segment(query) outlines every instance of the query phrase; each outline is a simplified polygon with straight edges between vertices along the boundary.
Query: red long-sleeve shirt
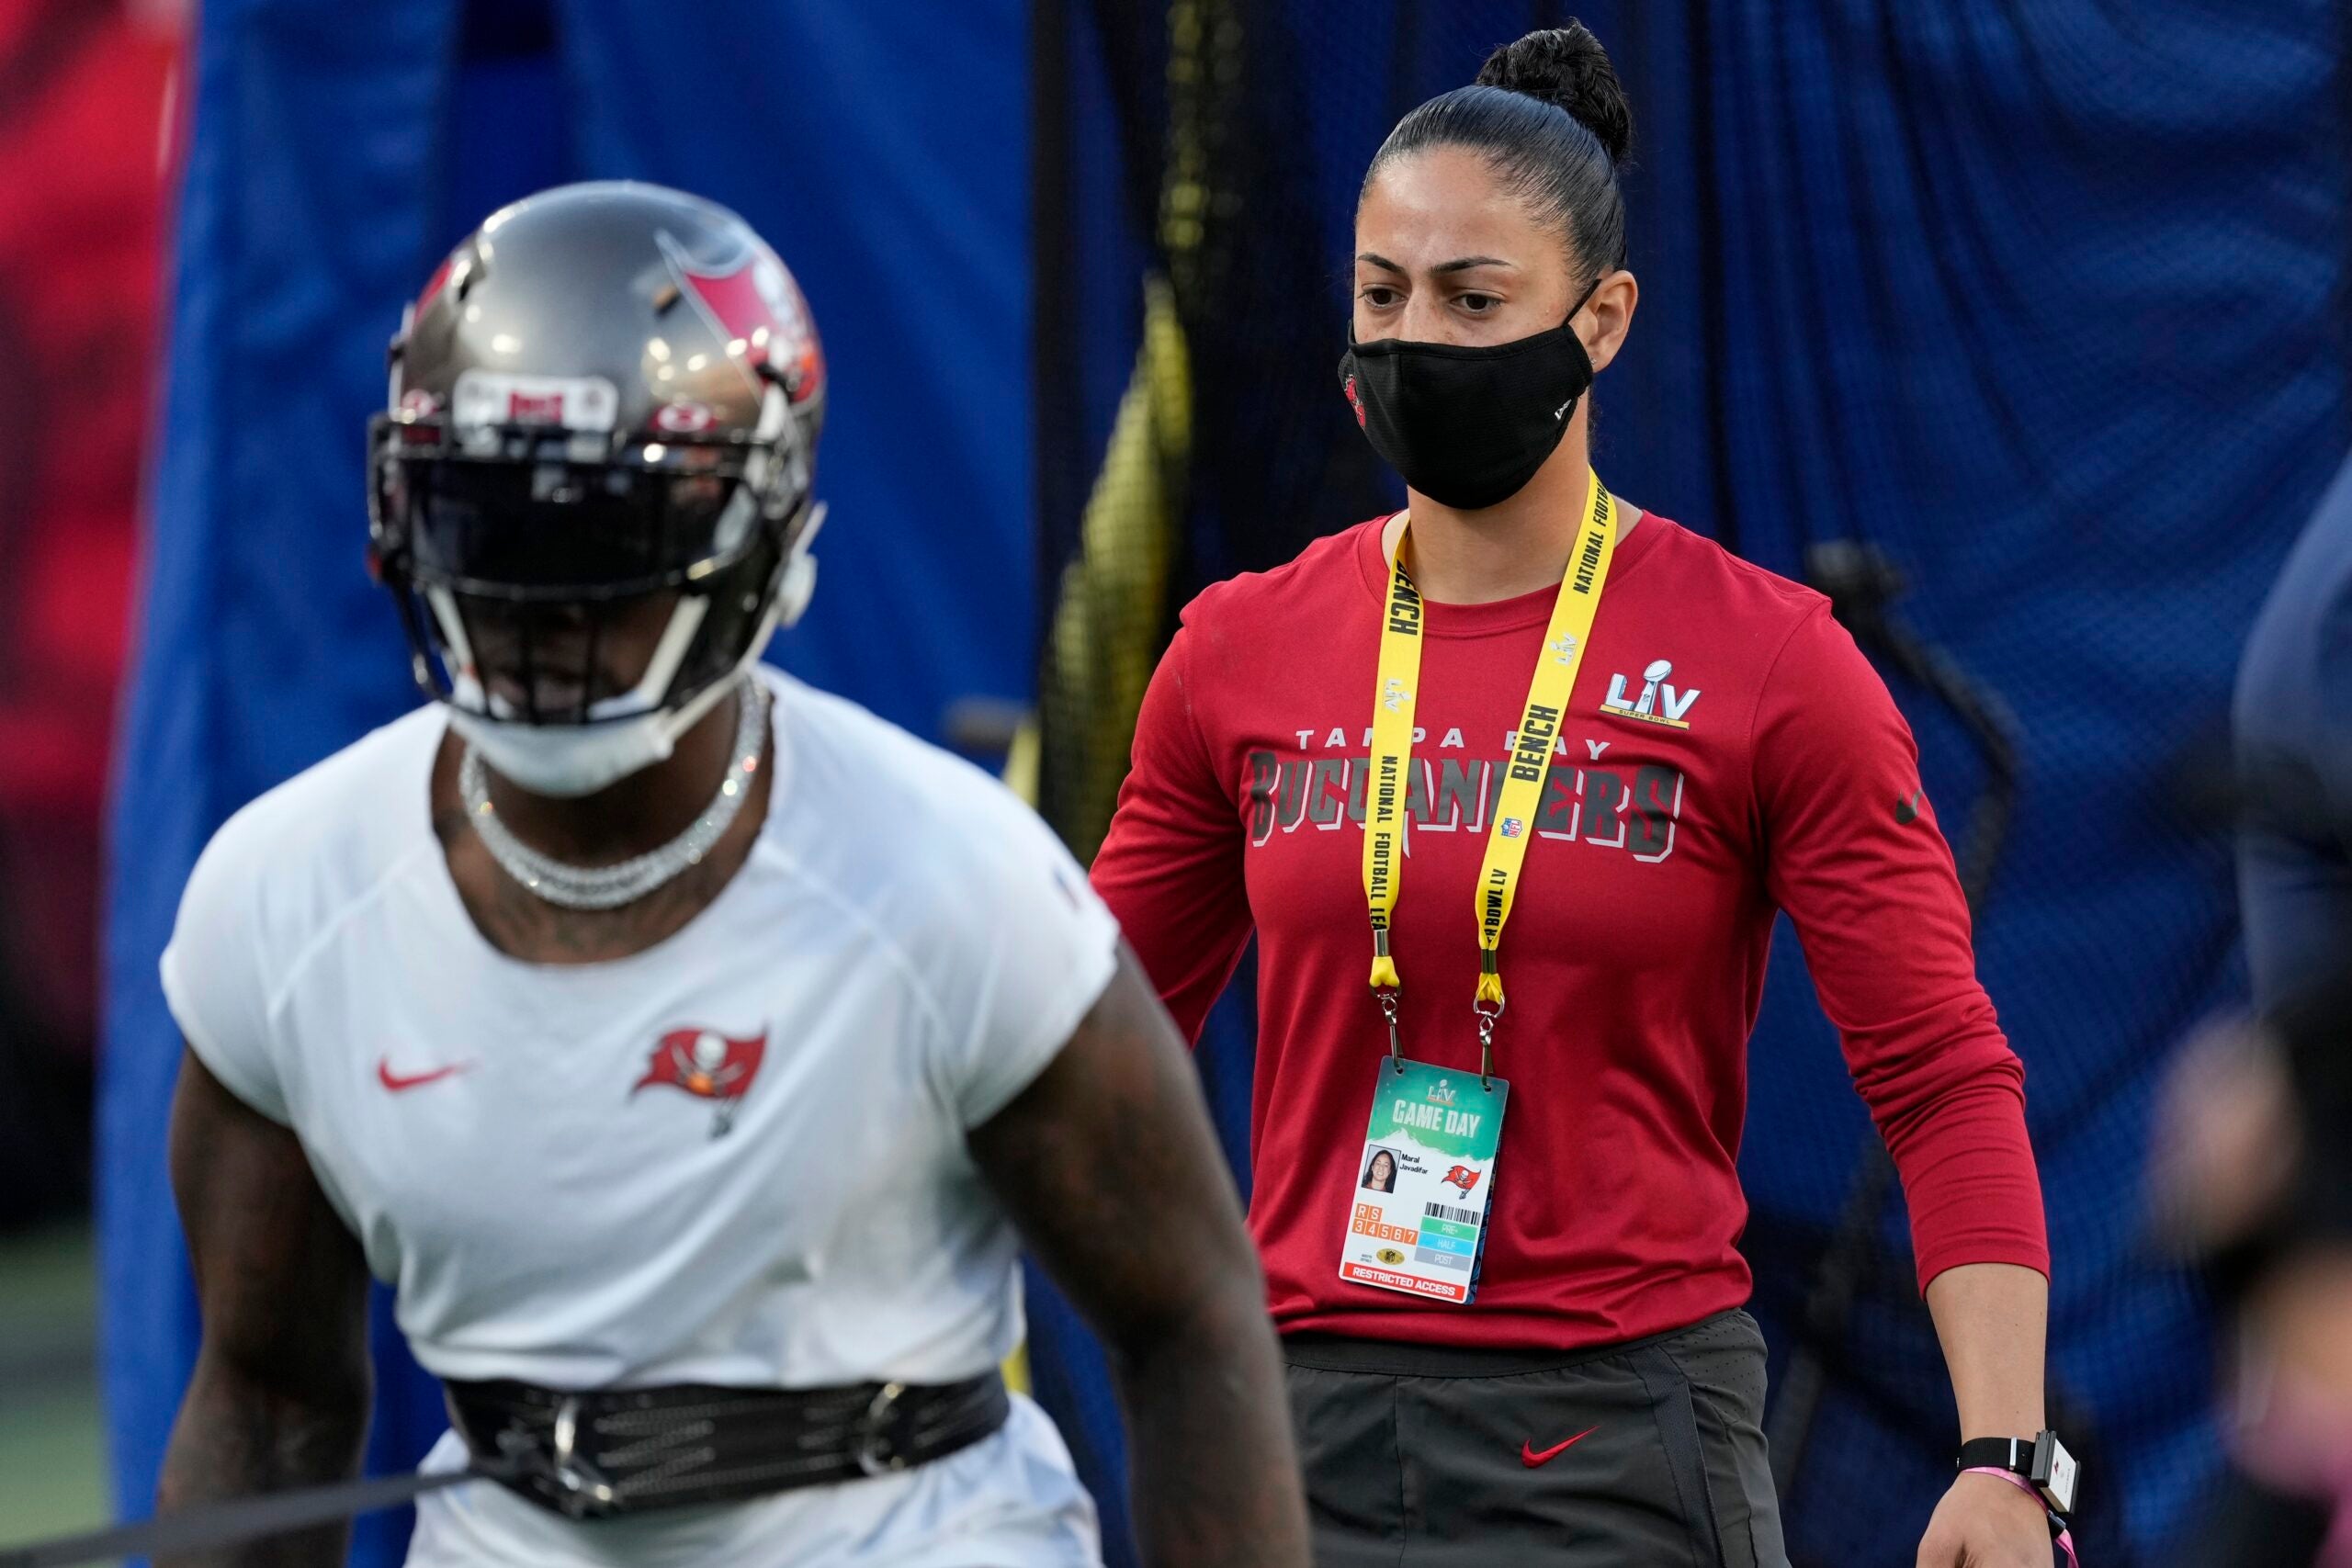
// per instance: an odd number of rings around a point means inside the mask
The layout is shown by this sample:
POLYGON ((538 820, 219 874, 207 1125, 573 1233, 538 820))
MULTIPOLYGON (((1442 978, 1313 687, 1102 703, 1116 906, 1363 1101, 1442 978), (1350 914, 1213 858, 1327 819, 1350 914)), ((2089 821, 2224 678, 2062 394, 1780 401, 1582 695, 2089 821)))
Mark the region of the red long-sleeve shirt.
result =
MULTIPOLYGON (((1189 608, 1143 704, 1131 774, 1092 876, 1183 1029, 1195 1034, 1255 928, 1260 943, 1260 1038, 1253 1094, 1251 1215, 1278 1325, 1392 1339, 1566 1348, 1668 1331, 1746 1301, 1751 1278, 1735 1246, 1747 1216, 1735 1165, 1746 1104, 1747 1043, 1759 1004, 1775 908, 1794 919, 1817 990, 1908 1194, 1921 1285, 1952 1266, 1993 1260, 2048 1270, 2040 1190, 2023 1119, 2022 1071, 1974 975, 1968 917, 1950 853, 1917 783, 1916 745, 1884 687, 1818 594, 1745 563, 1666 519, 1645 516, 1619 549, 1541 799, 1500 963, 1508 997, 1495 1070, 1512 1083, 1477 1298, 1459 1308, 1341 1280, 1337 1271, 1385 1033, 1366 982, 1373 948, 1361 878, 1363 786, 1385 565, 1376 520, 1317 543, 1284 569, 1214 586, 1189 608)), ((1555 592, 1549 590, 1498 604, 1427 606, 1402 894, 1393 918, 1407 1055, 1475 1071, 1476 884, 1495 795, 1555 592)))

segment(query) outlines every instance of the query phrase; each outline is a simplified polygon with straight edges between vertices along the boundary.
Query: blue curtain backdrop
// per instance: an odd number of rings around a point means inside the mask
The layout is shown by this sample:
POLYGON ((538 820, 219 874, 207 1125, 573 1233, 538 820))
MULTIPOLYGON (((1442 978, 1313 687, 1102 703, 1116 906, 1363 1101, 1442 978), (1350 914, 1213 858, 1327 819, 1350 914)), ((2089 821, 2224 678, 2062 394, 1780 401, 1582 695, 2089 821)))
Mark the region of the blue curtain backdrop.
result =
MULTIPOLYGON (((2150 1561, 2212 1463, 2203 1314, 2186 1280, 2152 1262, 2141 1205, 2151 1097, 2171 1049, 2199 1019, 2244 997, 2225 840, 2177 801, 2186 763, 2214 763, 2237 650, 2267 586, 2351 435, 2340 307, 2347 244, 2343 12, 2323 4, 1830 5, 1608 8, 1639 44, 1653 159, 1634 200, 1650 349, 1625 415, 1607 423, 1603 460, 1633 496, 1734 536, 1745 555, 1793 576, 1807 543, 1846 536, 1882 545, 1915 583, 1908 618, 2018 715, 2026 750, 2022 806, 1979 931, 1980 969, 2023 1061, 2055 1258, 2052 1381, 2102 1466, 2092 1505, 2109 1562, 2150 1561)), ((1937 1348, 1900 1269, 1868 1294, 1851 1345, 1894 1399, 1832 1401, 1815 1429, 1809 1481, 1791 1501, 1792 1538, 1822 1561, 1903 1561, 1948 1472, 1937 1440, 1953 1429, 1937 1348)), ((1750 1253, 1782 1252, 1841 1202, 1849 1171, 1820 1150, 1859 1148, 1870 1135, 1785 929, 1756 1043, 1744 1176, 1756 1210, 1750 1253)), ((1947 823, 1981 784, 1970 743, 1938 706, 1900 687, 1947 823)), ((1761 1303, 1784 1323, 1802 1299, 1783 1277, 1761 1303)))
MULTIPOLYGON (((650 6, 571 0, 410 0, 373 6, 319 0, 210 0, 199 9, 192 145, 181 199, 167 386, 154 479, 139 669, 120 750, 107 948, 110 996, 100 1116, 105 1370, 119 1508, 144 1515, 197 1337, 185 1258, 164 1178, 164 1124, 180 1050, 153 976, 186 874, 212 829, 242 803, 410 705, 404 645, 364 570, 363 424, 384 390, 384 342, 439 254, 497 203, 565 178, 637 176, 698 189, 740 209, 791 262, 823 328, 834 380, 819 483, 831 506, 816 608, 775 653, 780 662, 928 736, 956 696, 1025 694, 1031 653, 1025 13, 1018 0, 909 8, 787 0, 722 6, 650 6)), ((442 1427, 436 1388, 414 1370, 379 1303, 379 1395, 370 1467, 412 1463, 442 1427)), ((363 1527, 355 1563, 398 1562, 408 1521, 397 1515, 363 1527)))

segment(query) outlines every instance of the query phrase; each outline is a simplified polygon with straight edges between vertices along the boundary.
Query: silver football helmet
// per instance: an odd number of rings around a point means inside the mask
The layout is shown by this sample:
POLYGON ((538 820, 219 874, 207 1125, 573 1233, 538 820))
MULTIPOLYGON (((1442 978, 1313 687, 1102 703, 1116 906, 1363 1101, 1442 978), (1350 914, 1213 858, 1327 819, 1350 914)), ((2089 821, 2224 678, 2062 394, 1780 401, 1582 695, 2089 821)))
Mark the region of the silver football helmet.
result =
POLYGON ((422 689, 451 707, 469 736, 522 727, 659 725, 679 734, 755 659, 776 626, 797 619, 814 586, 808 546, 822 517, 810 488, 827 384, 821 347, 809 312, 782 260, 740 217, 709 201, 656 186, 605 181, 553 188, 495 212, 435 270, 391 342, 389 409, 370 421, 371 566, 399 604, 422 689), (674 601, 643 673, 624 690, 600 673, 599 637, 622 616, 674 601))

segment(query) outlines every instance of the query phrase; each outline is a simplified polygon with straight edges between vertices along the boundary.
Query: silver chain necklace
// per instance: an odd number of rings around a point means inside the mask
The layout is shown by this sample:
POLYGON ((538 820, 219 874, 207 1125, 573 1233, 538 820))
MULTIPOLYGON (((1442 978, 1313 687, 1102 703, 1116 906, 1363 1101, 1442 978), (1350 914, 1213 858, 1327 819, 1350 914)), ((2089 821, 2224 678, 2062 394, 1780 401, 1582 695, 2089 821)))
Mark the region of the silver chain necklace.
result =
POLYGON ((752 791, 766 739, 767 695, 759 681, 746 679, 738 695, 739 719, 732 760, 712 801, 694 822, 671 841, 641 855, 609 866, 578 868, 524 845, 502 822, 489 795, 485 765, 470 745, 461 759, 458 784, 467 817, 506 874, 543 900, 570 909, 612 909, 643 897, 699 863, 729 829, 752 791))

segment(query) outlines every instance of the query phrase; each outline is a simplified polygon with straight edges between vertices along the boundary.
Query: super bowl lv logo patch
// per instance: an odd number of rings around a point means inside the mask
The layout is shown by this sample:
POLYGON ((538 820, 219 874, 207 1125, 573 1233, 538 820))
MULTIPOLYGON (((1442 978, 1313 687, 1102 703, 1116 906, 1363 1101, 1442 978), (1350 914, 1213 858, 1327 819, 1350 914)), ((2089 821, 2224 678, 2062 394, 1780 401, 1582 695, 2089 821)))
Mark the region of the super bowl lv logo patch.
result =
POLYGON ((729 1130, 736 1110, 760 1070, 766 1042, 764 1033, 751 1039, 734 1039, 707 1029, 681 1028, 664 1032, 652 1050, 646 1074, 632 1088, 631 1096, 650 1086, 667 1086, 714 1103, 712 1138, 722 1136, 729 1130))

